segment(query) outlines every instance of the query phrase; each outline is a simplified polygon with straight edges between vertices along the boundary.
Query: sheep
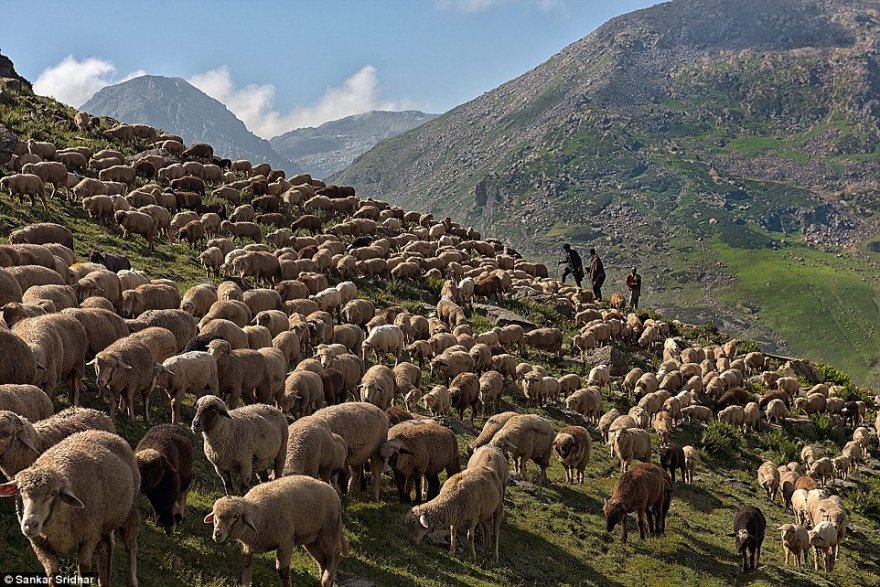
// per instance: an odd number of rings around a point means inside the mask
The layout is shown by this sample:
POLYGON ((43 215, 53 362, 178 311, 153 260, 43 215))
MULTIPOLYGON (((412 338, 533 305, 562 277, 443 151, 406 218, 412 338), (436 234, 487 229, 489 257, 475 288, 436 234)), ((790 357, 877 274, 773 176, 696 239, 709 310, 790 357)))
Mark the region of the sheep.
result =
POLYGON ((699 453, 693 446, 687 445, 682 448, 685 458, 685 467, 684 480, 686 485, 692 485, 694 473, 699 462, 699 453))
POLYGON ((544 486, 549 485, 549 481, 546 476, 546 470, 549 465, 555 435, 552 428, 547 420, 539 416, 530 414, 513 416, 495 435, 489 444, 498 448, 513 459, 514 469, 526 481, 525 467, 527 460, 533 460, 540 468, 539 483, 544 486))
POLYGON ((476 409, 476 404, 479 403, 480 382, 479 378, 475 373, 465 372, 457 375, 451 382, 449 386, 449 394, 451 407, 456 409, 459 415, 459 419, 463 419, 464 410, 470 407, 471 411, 470 417, 472 423, 474 418, 476 409))
POLYGON ((824 457, 815 460, 812 464, 809 469, 808 475, 818 481, 820 487, 825 487, 827 480, 834 478, 834 468, 831 459, 824 457))
POLYGON ((800 525, 790 524, 786 524, 778 527, 778 529, 781 533, 781 540, 785 557, 785 565, 788 565, 790 556, 794 557, 795 567, 802 567, 802 562, 801 557, 803 553, 805 563, 808 550, 810 546, 809 535, 807 529, 800 525))
MULTIPOLYGON (((34 350, 26 341, 5 329, 0 327, 0 346, 3 350, 6 360, 0 362, 0 380, 6 384, 35 384, 40 385, 41 381, 36 378, 37 366, 34 350)), ((48 335, 43 339, 56 350, 60 349, 60 341, 57 336, 48 335)), ((41 363, 41 371, 46 367, 41 363)), ((53 385, 50 392, 55 390, 53 385)), ((49 384, 43 387, 49 388, 49 384)), ((42 388, 43 393, 47 391, 42 388)))
POLYGON ((395 356, 395 365, 400 361, 404 348, 404 335, 402 330, 398 326, 390 325, 382 325, 371 330, 361 346, 362 350, 362 356, 365 362, 372 352, 377 362, 381 362, 389 354, 395 356))
POLYGON ((208 345, 208 352, 217 364, 219 388, 222 396, 226 397, 229 405, 236 406, 242 397, 252 401, 272 401, 270 373, 266 360, 257 350, 247 348, 233 349, 229 343, 221 339, 211 341, 208 345))
POLYGON ((780 474, 775 464, 769 461, 765 461, 759 468, 757 474, 757 481, 759 486, 766 492, 768 499, 774 502, 780 487, 780 474))
POLYGON ((375 365, 367 370, 363 377, 359 386, 361 400, 375 405, 384 410, 390 406, 393 400, 395 387, 395 377, 393 371, 384 365, 375 365))
POLYGON ((744 411, 742 407, 734 405, 733 406, 729 406, 718 412, 717 417, 718 421, 736 427, 742 427, 744 420, 744 411))
POLYGON ((481 417, 485 417, 487 404, 493 413, 499 409, 500 402, 503 390, 503 376, 496 371, 490 370, 482 374, 479 379, 479 399, 481 406, 481 417))
POLYGON ((743 506, 738 512, 735 518, 733 532, 727 535, 735 538, 735 549, 742 562, 742 573, 758 569, 760 561, 760 553, 766 529, 766 521, 764 515, 759 508, 752 506, 743 506))
POLYGON ((779 399, 772 399, 767 404, 765 413, 768 424, 774 422, 780 425, 782 425, 789 414, 789 411, 784 402, 779 399))
POLYGON ((289 426, 287 453, 284 469, 284 475, 307 475, 321 480, 329 484, 332 478, 344 469, 347 455, 347 447, 345 441, 339 435, 332 433, 327 423, 309 416, 303 416, 289 426))
POLYGON ((399 424, 390 428, 387 441, 382 445, 380 452, 393 471, 401 504, 409 503, 412 485, 416 491, 416 503, 422 503, 423 487, 422 477, 427 481, 426 500, 433 500, 440 491, 439 473, 445 470, 449 477, 460 471, 458 452, 455 434, 447 428, 431 421, 426 421, 416 424, 399 424))
POLYGON ((523 341, 526 345, 539 350, 544 350, 556 354, 557 358, 562 358, 562 350, 563 336, 561 331, 557 328, 538 328, 524 334, 523 341))
POLYGON ((161 363, 176 354, 176 339, 172 333, 165 328, 159 327, 149 327, 135 333, 130 334, 129 339, 138 341, 146 345, 150 351, 151 355, 156 363, 161 363))
POLYGON ((381 445, 387 441, 388 429, 388 420, 383 410, 371 404, 363 402, 352 402, 322 408, 311 417, 325 422, 333 432, 343 438, 348 449, 345 464, 349 471, 349 485, 344 491, 350 492, 359 484, 364 464, 369 460, 372 480, 372 496, 374 501, 379 501, 380 489, 380 479, 384 462, 380 453, 381 445))
POLYGON ((686 465, 685 454, 683 448, 674 444, 670 444, 660 449, 660 460, 661 468, 669 472, 673 485, 675 482, 675 470, 680 469, 683 481, 686 475, 686 465))
POLYGON ((554 452, 566 471, 566 482, 584 484, 584 469, 589 463, 591 454, 592 444, 589 432, 581 426, 568 426, 558 432, 553 443, 554 452))
POLYGON ((0 497, 20 496, 22 504, 20 517, 22 533, 27 537, 51 582, 60 574, 60 557, 76 546, 79 573, 89 573, 94 545, 101 543, 108 547, 99 549, 99 580, 102 585, 110 585, 113 531, 121 529, 129 562, 128 584, 136 585, 136 552, 138 517, 137 498, 140 477, 133 452, 124 439, 111 432, 90 430, 70 436, 42 454, 31 467, 19 473, 15 479, 0 486, 0 497))
POLYGON ((127 239, 130 234, 137 234, 143 236, 147 241, 149 251, 155 250, 154 242, 157 232, 157 228, 156 221, 146 213, 135 211, 117 210, 114 215, 114 221, 123 228, 123 239, 127 239))
POLYGON ((261 403, 247 406, 228 411, 226 405, 218 396, 206 395, 198 399, 191 427, 194 433, 202 433, 205 454, 222 481, 226 495, 233 495, 237 488, 243 495, 249 487, 254 473, 263 481, 267 481, 270 470, 276 479, 281 477, 285 461, 288 436, 287 420, 279 409, 261 403), (238 477, 237 487, 233 484, 236 473, 238 477))
POLYGON ((598 423, 602 408, 602 399, 601 394, 596 387, 592 387, 584 389, 578 389, 566 398, 566 407, 571 410, 583 416, 588 423, 598 423))
POLYGON ((171 403, 172 423, 180 423, 180 406, 184 393, 189 393, 198 397, 203 394, 204 390, 208 389, 211 395, 219 395, 219 384, 217 362, 208 352, 192 351, 168 358, 163 363, 163 369, 156 379, 155 386, 166 394, 171 403))
POLYGON ((74 248, 74 241, 72 232, 67 228, 58 224, 46 222, 47 223, 40 223, 32 224, 11 232, 8 238, 10 244, 34 244, 43 245, 49 243, 57 243, 62 245, 73 252, 74 248))
POLYGON ((839 546, 845 539, 848 521, 848 515, 839 496, 835 495, 818 500, 809 512, 814 523, 821 521, 831 522, 837 533, 837 541, 834 548, 834 559, 840 558, 839 546))
POLYGON ((458 526, 467 524, 471 560, 476 561, 476 552, 474 546, 475 528, 477 524, 481 524, 484 531, 484 554, 488 551, 490 534, 494 536, 494 561, 498 561, 500 528, 503 515, 503 496, 501 483, 496 472, 488 467, 480 467, 472 469, 468 469, 449 478, 436 498, 426 503, 413 507, 406 515, 404 524, 410 544, 417 545, 430 530, 437 528, 450 529, 450 556, 456 556, 456 531, 458 526))
POLYGON ((132 333, 154 326, 165 328, 173 334, 177 342, 177 351, 181 350, 196 336, 196 322, 193 316, 187 312, 176 308, 162 309, 148 310, 139 315, 137 319, 125 321, 132 333))
POLYGON ((0 410, 12 412, 27 419, 32 422, 36 422, 51 417, 54 411, 52 401, 44 391, 34 385, 26 384, 1 384, 0 389, 0 410))
MULTIPOLYGON (((12 333, 25 342, 32 351, 37 372, 31 381, 23 381, 19 383, 32 383, 38 385, 48 394, 53 394, 58 381, 63 380, 70 392, 71 405, 79 405, 79 395, 84 374, 85 358, 88 346, 87 332, 77 319, 67 314, 50 314, 42 316, 24 319, 13 326, 12 333)), ((18 383, 19 381, 3 379, 3 383, 18 383)))
POLYGON ((639 463, 629 470, 622 473, 616 481, 611 498, 604 500, 603 511, 606 518, 606 532, 610 533, 617 524, 621 524, 621 542, 627 543, 627 513, 637 512, 639 532, 641 541, 652 535, 661 536, 665 530, 665 520, 671 503, 672 493, 672 482, 668 474, 655 465, 648 463, 639 463))
POLYGON ((62 411, 33 423, 27 418, 10 411, 0 411, 0 469, 7 478, 11 479, 19 472, 31 466, 38 456, 65 438, 75 433, 91 429, 115 432, 114 424, 107 414, 91 409, 73 407, 62 411))
POLYGON ((431 361, 431 373, 434 374, 435 370, 439 370, 443 377, 444 381, 448 382, 461 373, 472 372, 474 368, 474 363, 473 358, 467 352, 455 351, 449 351, 434 357, 431 361))
POLYGON ((48 206, 46 198, 42 179, 37 175, 29 173, 19 173, 0 178, 0 190, 5 190, 12 196, 16 196, 23 202, 24 196, 28 196, 30 203, 32 207, 36 206, 36 198, 42 203, 44 210, 48 211, 48 206))
POLYGON ((651 441, 650 436, 647 431, 633 427, 629 428, 622 428, 617 430, 616 434, 608 434, 612 441, 612 446, 621 463, 621 473, 626 472, 630 467, 632 460, 636 459, 649 462, 651 455, 651 441))
POLYGON ((823 560, 826 573, 832 572, 835 560, 835 556, 834 552, 838 545, 839 541, 838 534, 833 524, 827 521, 823 521, 816 524, 814 528, 807 531, 809 543, 814 549, 814 569, 819 572, 819 564, 820 556, 823 560))
POLYGON ((433 416, 447 416, 451 407, 449 392, 447 386, 437 385, 429 392, 423 395, 422 400, 426 407, 433 416))
POLYGON ((653 426, 658 435, 659 443, 661 448, 667 446, 671 432, 674 428, 672 417, 669 413, 670 412, 662 411, 656 414, 653 422, 653 426))
POLYGON ((295 417, 307 416, 312 414, 315 410, 323 407, 325 398, 322 378, 318 373, 304 370, 296 370, 289 373, 284 383, 283 397, 280 407, 285 414, 291 414, 295 417))
POLYGON ((140 491, 146 495, 155 512, 158 525, 166 530, 169 535, 182 520, 184 516, 188 491, 192 478, 193 451, 190 439, 182 429, 175 425, 164 424, 149 429, 135 448, 135 457, 141 477, 140 491))
POLYGON ((251 587, 254 554, 276 550, 276 566, 282 587, 290 587, 290 558, 296 545, 301 544, 317 563, 322 587, 329 587, 333 584, 340 559, 348 553, 348 546, 343 534, 341 504, 338 494, 328 485, 305 475, 294 475, 274 480, 255 487, 242 497, 222 497, 215 502, 211 512, 204 519, 205 523, 213 525, 213 540, 219 544, 230 538, 240 541, 244 554, 244 564, 239 585, 251 587))
POLYGON ((743 409, 743 427, 745 431, 760 431, 760 409, 758 403, 754 402, 748 402, 743 409))
POLYGON ((714 416, 710 408, 698 405, 683 407, 679 415, 682 420, 691 423, 697 422, 707 424, 713 420, 714 416))

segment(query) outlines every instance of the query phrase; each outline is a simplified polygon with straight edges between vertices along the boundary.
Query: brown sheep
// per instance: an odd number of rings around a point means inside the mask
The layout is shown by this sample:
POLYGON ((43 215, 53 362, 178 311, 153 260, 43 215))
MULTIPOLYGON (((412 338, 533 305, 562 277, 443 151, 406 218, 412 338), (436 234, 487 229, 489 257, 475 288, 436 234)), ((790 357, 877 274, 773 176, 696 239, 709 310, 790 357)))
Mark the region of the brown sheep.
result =
POLYGON ((621 540, 626 544, 627 536, 626 519, 628 513, 637 512, 639 532, 642 540, 651 535, 662 535, 665 529, 665 521, 671 501, 673 488, 670 476, 656 465, 649 463, 639 463, 620 475, 615 485, 611 499, 605 499, 603 509, 606 519, 606 532, 611 532, 617 524, 621 524, 621 540))

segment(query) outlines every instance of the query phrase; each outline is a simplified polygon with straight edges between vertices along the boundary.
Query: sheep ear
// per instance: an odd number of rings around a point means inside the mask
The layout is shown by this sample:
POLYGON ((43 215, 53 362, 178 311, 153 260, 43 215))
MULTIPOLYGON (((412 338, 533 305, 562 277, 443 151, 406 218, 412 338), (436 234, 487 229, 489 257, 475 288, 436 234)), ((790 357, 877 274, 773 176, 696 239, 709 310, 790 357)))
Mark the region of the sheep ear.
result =
POLYGON ((11 497, 19 493, 19 489, 17 481, 13 480, 6 483, 0 484, 0 497, 11 497))
POLYGON ((90 361, 85 364, 87 365, 96 365, 97 361, 97 358, 95 358, 90 361))
POLYGON ((219 410, 219 414, 224 417, 229 418, 227 419, 232 419, 231 415, 229 413, 226 409, 221 409, 223 410, 219 410))
POLYGON ((59 492, 59 496, 63 502, 72 507, 76 509, 84 509, 85 505, 76 497, 70 489, 65 487, 59 492))
POLYGON ((24 431, 20 431, 16 436, 17 440, 37 454, 41 454, 39 450, 35 446, 30 439, 26 436, 24 431))
POLYGON ((258 531, 256 526, 249 513, 243 513, 241 517, 242 522, 249 527, 255 532, 258 531))
POLYGON ((208 524, 212 524, 214 520, 214 515, 212 511, 211 513, 207 514, 203 520, 204 523, 208 524))
POLYGON ((430 526, 428 522, 427 518, 425 514, 421 514, 419 518, 419 522, 421 526, 425 529, 429 529, 430 526))

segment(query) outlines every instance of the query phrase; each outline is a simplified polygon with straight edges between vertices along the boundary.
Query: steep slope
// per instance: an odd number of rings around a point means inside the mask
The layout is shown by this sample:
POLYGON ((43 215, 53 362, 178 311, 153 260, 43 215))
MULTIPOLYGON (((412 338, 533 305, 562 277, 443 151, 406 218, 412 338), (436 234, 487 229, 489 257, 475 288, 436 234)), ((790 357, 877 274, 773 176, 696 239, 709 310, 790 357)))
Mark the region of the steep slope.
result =
POLYGON ((379 144, 334 179, 409 207, 427 209, 506 237, 528 252, 554 260, 562 240, 599 248, 610 270, 610 289, 620 288, 624 269, 638 264, 646 276, 647 297, 673 315, 688 320, 716 320, 722 327, 759 337, 770 347, 842 362, 864 382, 876 376, 880 338, 877 237, 880 98, 880 18, 875 1, 852 0, 677 0, 615 19, 522 76, 407 133, 379 144), (821 343, 812 335, 817 327, 826 336, 821 343), (843 295, 836 285, 843 283, 853 292, 843 295), (779 291, 797 289, 780 300, 779 291))
MULTIPOLYGON (((602 503, 611 493, 619 466, 592 428, 593 450, 584 485, 566 485, 563 469, 554 457, 548 471, 552 486, 542 487, 518 480, 507 486, 498 563, 469 561, 464 551, 450 557, 444 531, 415 547, 407 540, 402 521, 411 504, 397 504, 393 484, 387 478, 380 503, 369 502, 361 493, 345 500, 344 521, 350 553, 342 562, 337 584, 413 587, 544 585, 645 585, 724 586, 742 583, 731 539, 726 536, 737 509, 746 502, 761 505, 771 529, 792 519, 779 501, 771 503, 755 483, 754 469, 765 459, 784 462, 794 461, 804 440, 836 455, 849 432, 815 416, 811 422, 825 424, 821 430, 805 419, 756 434, 741 435, 715 422, 709 430, 684 424, 671 435, 674 443, 700 447, 701 460, 693 485, 676 484, 665 536, 641 541, 634 539, 634 522, 630 519, 630 543, 625 546, 605 531, 602 503)), ((218 545, 202 520, 224 489, 204 454, 201 437, 194 434, 194 475, 186 515, 177 530, 169 537, 152 520, 148 500, 140 498, 141 519, 138 534, 138 580, 143 587, 215 587, 235 584, 243 562, 239 544, 230 539, 218 545)), ((746 579, 756 585, 876 585, 880 550, 880 490, 879 463, 871 458, 855 477, 833 483, 850 513, 850 531, 832 575, 784 565, 776 530, 769 531, 764 544, 761 569, 746 579)), ((0 243, 10 231, 34 222, 57 221, 72 229, 81 261, 92 248, 125 253, 136 268, 146 270, 152 277, 173 279, 182 289, 205 280, 204 272, 185 243, 162 241, 149 253, 139 237, 123 239, 114 228, 96 225, 76 203, 50 197, 50 211, 21 204, 4 193, 0 195, 0 243)), ((0 118, 22 139, 52 140, 59 146, 111 147, 132 154, 136 146, 107 143, 104 133, 111 121, 84 133, 75 132, 73 109, 25 91, 12 90, 0 104, 0 118)), ((381 308, 398 304, 413 313, 425 313, 425 304, 436 304, 440 294, 437 281, 357 280, 360 294, 381 308)), ((41 567, 19 527, 13 499, 0 499, 0 537, 4 568, 37 573, 41 567)), ((518 387, 508 383, 501 409, 535 412, 550 419, 555 429, 584 421, 554 406, 543 409, 528 408, 518 387)), ((505 299, 501 305, 537 323, 559 326, 570 336, 576 326, 548 306, 505 299)), ((588 373, 584 365, 556 359, 527 348, 519 351, 520 360, 542 365, 557 376, 565 372, 588 373)), ((292 580, 295 585, 318 584, 313 560, 299 547, 292 555, 292 580)), ((672 332, 699 346, 723 340, 715 330, 671 324, 672 332)), ((254 585, 277 584, 273 553, 254 556, 254 585)), ((149 427, 140 418, 130 421, 121 415, 116 422, 119 433, 134 447, 149 427)), ((465 447, 479 429, 453 417, 439 420, 456 431, 462 462, 466 461, 465 447)), ((629 366, 649 367, 649 360, 659 360, 634 347, 619 345, 629 366)), ((89 366, 83 401, 90 407, 104 410, 89 366)), ((607 406, 626 411, 631 402, 623 393, 606 394, 607 406)), ((167 406, 153 394, 153 423, 168 422, 167 406)), ((846 376, 831 369, 815 366, 821 380, 846 384, 846 376)), ((485 318, 468 310, 468 320, 478 334, 491 326, 485 318)), ((845 393, 866 399, 873 410, 873 392, 846 385, 845 393)), ((118 551, 113 563, 116 579, 124 575, 128 560, 118 551)), ((62 574, 74 573, 75 556, 71 552, 63 558, 62 574)), ((54 398, 57 409, 67 405, 67 393, 62 389, 54 398)), ((185 422, 193 416, 192 398, 182 407, 185 422)), ((440 381, 424 371, 423 390, 440 381)), ((751 380, 746 388, 755 393, 764 388, 751 380)), ((747 343, 739 345, 742 352, 754 346, 747 343)))
POLYGON ((129 123, 140 122, 180 135, 187 142, 206 142, 212 144, 220 155, 233 159, 247 159, 257 161, 265 161, 290 173, 300 171, 299 167, 276 153, 267 141, 256 136, 224 105, 182 79, 147 75, 103 88, 84 104, 81 109, 94 115, 107 116, 129 123))
POLYGON ((326 177, 343 169, 357 157, 367 151, 380 141, 395 136, 412 129, 436 117, 436 115, 415 111, 372 111, 366 113, 350 116, 323 124, 318 127, 297 129, 270 139, 270 145, 279 154, 320 177, 326 177))

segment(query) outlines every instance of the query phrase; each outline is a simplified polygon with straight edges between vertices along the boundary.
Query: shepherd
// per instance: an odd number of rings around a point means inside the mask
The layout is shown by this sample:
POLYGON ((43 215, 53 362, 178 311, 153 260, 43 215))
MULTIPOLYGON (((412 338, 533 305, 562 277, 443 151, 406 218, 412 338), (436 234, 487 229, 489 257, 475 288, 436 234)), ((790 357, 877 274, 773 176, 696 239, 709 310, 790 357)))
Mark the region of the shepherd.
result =
POLYGON ((563 273, 562 282, 564 284, 566 279, 569 274, 573 275, 575 281, 578 287, 581 288, 584 275, 584 270, 581 257, 571 246, 568 242, 562 246, 565 258, 557 264, 567 264, 563 273))
POLYGON ((590 280, 594 294, 596 300, 602 301, 601 288, 606 278, 606 275, 602 261, 597 254, 595 248, 590 248, 590 267, 589 272, 590 276, 590 280))
POLYGON ((626 276, 626 285, 630 292, 630 307, 637 310, 639 301, 642 280, 641 275, 638 274, 636 266, 631 268, 631 273, 626 276))

